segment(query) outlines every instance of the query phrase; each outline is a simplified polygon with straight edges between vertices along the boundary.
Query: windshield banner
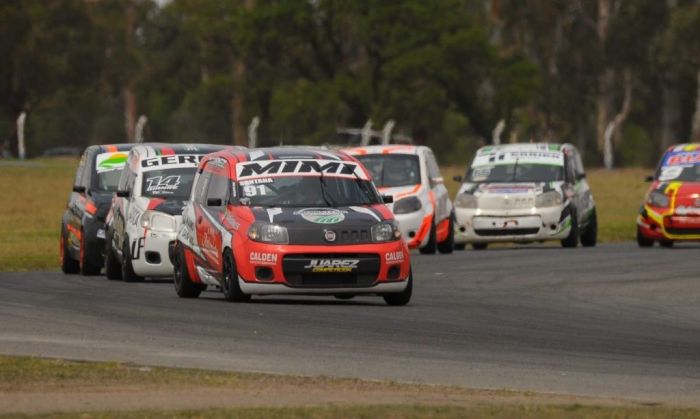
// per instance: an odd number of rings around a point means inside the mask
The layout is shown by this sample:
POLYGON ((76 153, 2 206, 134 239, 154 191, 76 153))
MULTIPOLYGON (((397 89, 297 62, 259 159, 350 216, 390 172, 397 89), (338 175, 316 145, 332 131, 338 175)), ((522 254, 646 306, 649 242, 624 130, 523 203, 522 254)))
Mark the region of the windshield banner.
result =
POLYGON ((700 164, 700 150, 695 150, 693 151, 674 151, 667 153, 664 161, 662 166, 667 166, 696 165, 700 164))
POLYGON ((503 164, 508 165, 512 165, 516 163, 543 164, 560 166, 564 166, 564 160, 563 153, 558 151, 538 150, 499 150, 488 153, 480 153, 475 158, 472 167, 503 164))
POLYGON ((290 176, 320 176, 322 172, 324 176, 333 177, 368 179, 364 172, 357 163, 345 161, 333 160, 327 160, 296 159, 292 160, 270 160, 243 162, 236 165, 237 180, 257 178, 264 177, 264 178, 290 176))
POLYGON ((110 171, 115 170, 121 170, 125 165, 127 160, 128 154, 127 152, 110 152, 106 153, 102 153, 97 155, 96 160, 96 169, 97 173, 101 173, 110 171))

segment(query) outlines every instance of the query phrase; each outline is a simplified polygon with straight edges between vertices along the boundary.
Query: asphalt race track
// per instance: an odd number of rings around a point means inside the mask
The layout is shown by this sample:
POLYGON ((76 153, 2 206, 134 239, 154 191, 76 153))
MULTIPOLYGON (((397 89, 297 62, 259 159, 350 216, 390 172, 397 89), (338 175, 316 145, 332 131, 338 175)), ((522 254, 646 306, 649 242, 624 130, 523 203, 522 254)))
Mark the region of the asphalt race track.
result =
POLYGON ((632 243, 573 249, 537 246, 456 252, 452 255, 414 256, 415 297, 408 307, 387 307, 379 297, 365 297, 347 301, 324 297, 264 297, 247 304, 226 303, 218 291, 208 291, 198 300, 179 300, 168 281, 133 284, 96 277, 67 276, 56 272, 0 273, 0 353, 66 357, 76 359, 130 361, 149 364, 297 374, 342 376, 465 385, 470 387, 523 389, 550 392, 632 398, 647 402, 673 402, 700 406, 700 246, 640 249, 632 243))

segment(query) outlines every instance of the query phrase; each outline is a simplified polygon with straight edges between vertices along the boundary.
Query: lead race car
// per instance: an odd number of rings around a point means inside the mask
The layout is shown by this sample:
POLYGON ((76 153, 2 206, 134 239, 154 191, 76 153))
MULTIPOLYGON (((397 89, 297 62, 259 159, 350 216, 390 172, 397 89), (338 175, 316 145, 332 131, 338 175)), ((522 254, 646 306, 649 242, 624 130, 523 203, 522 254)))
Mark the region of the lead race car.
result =
POLYGON ((353 148, 344 151, 356 157, 371 172, 373 181, 381 192, 393 196, 395 202, 390 206, 398 222, 404 238, 408 243, 409 248, 418 248, 422 254, 433 254, 436 250, 443 254, 453 252, 454 234, 454 214, 453 207, 433 153, 430 148, 424 146, 402 145, 378 145, 353 148))
POLYGON ((700 143, 688 143, 671 146, 662 157, 654 176, 647 179, 652 182, 637 219, 637 242, 640 247, 651 247, 657 240, 662 247, 671 247, 675 241, 700 241, 700 143))
POLYGON ((339 298, 351 298, 357 295, 381 295, 388 305, 406 305, 412 295, 412 277, 408 250, 392 214, 370 180, 368 173, 357 160, 341 152, 299 148, 273 148, 244 151, 224 151, 206 156, 200 166, 191 198, 183 213, 183 221, 172 255, 177 295, 184 298, 198 297, 208 284, 219 287, 228 301, 247 301, 251 295, 284 294, 333 295, 339 298))
POLYGON ((454 180, 463 181, 455 200, 456 212, 456 226, 455 239, 456 247, 463 247, 469 242, 476 250, 485 249, 490 242, 526 242, 552 240, 560 240, 563 247, 576 247, 579 241, 585 246, 595 246, 597 238, 597 218, 594 200, 586 180, 580 156, 575 147, 569 144, 512 144, 482 147, 477 152, 465 177, 457 176, 454 180))
POLYGON ((174 242, 181 220, 182 210, 189 196, 193 180, 200 160, 206 154, 224 149, 226 146, 202 144, 169 144, 151 143, 137 145, 130 151, 120 178, 107 221, 105 257, 105 268, 108 279, 122 279, 128 282, 140 281, 145 277, 165 277, 172 276, 172 267, 169 257, 169 248, 174 242))

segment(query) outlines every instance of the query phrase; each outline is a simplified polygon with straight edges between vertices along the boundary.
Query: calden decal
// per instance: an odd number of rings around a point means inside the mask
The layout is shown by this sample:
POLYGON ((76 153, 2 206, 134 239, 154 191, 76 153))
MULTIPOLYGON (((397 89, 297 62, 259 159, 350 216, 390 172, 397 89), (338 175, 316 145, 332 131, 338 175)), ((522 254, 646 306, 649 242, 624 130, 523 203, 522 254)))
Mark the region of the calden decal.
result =
POLYGON ((278 257, 279 256, 275 253, 255 252, 251 252, 249 257, 250 263, 269 265, 273 265, 277 264, 278 257))
POLYGON ((403 251, 397 251, 395 252, 387 252, 385 255, 385 261, 388 262, 400 262, 404 261, 404 255, 403 251))
POLYGON ((295 215, 299 215, 306 220, 313 223, 322 224, 335 224, 344 220, 345 218, 344 212, 336 209, 316 208, 309 208, 293 212, 295 215))
POLYGON ((358 268, 359 263, 359 259, 311 259, 308 265, 303 266, 305 269, 309 269, 313 272, 320 273, 348 273, 358 268))

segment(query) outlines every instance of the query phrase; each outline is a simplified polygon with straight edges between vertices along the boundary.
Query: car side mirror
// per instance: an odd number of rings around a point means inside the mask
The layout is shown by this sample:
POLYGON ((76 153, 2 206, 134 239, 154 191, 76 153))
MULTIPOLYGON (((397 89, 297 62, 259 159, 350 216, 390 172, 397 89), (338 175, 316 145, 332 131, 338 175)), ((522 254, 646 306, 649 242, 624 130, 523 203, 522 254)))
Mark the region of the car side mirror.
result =
POLYGON ((223 202, 224 201, 220 198, 208 198, 207 201, 207 206, 212 207, 218 207, 222 206, 223 202))
POLYGON ((85 186, 81 186, 75 185, 77 186, 73 186, 73 191, 79 193, 84 193, 86 190, 85 186))
POLYGON ((580 174, 577 174, 576 178, 578 179, 576 180, 581 180, 586 178, 586 174, 584 173, 579 173, 580 174))
POLYGON ((130 196, 130 194, 128 190, 119 190, 116 192, 116 196, 118 197, 125 198, 129 198, 130 196))
POLYGON ((388 204, 390 204, 394 202, 394 197, 391 195, 382 195, 382 197, 383 203, 388 204))
POLYGON ((457 182, 462 182, 463 178, 461 175, 454 175, 452 179, 457 182))
POLYGON ((648 176, 647 175, 644 179, 645 182, 653 182, 654 178, 653 174, 648 176))

